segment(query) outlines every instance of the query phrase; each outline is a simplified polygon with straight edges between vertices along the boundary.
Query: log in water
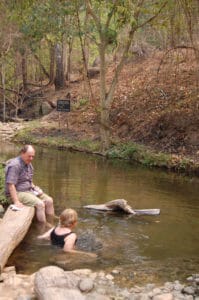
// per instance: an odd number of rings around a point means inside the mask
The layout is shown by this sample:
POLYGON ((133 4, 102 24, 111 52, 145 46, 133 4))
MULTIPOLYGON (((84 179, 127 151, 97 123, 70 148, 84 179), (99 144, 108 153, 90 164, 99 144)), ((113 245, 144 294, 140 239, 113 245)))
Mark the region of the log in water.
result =
POLYGON ((1 271, 4 267, 9 257, 13 251, 17 246, 23 239, 27 232, 31 224, 32 220, 34 216, 34 208, 32 207, 24 206, 20 211, 16 211, 12 210, 9 206, 3 218, 0 223, 0 269, 1 271))
POLYGON ((130 205, 128 205, 127 201, 123 199, 117 199, 104 203, 105 204, 93 205, 88 205, 84 206, 84 208, 97 210, 102 211, 120 211, 124 213, 135 215, 159 215, 160 213, 160 209, 132 209, 130 205))

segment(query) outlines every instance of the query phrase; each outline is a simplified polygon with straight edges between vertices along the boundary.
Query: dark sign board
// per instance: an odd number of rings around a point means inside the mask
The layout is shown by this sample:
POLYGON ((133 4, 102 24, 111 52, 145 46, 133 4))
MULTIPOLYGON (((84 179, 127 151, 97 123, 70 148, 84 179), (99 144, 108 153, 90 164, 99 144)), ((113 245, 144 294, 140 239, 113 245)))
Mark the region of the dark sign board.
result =
POLYGON ((70 112, 70 100, 57 100, 57 111, 68 112, 70 112))

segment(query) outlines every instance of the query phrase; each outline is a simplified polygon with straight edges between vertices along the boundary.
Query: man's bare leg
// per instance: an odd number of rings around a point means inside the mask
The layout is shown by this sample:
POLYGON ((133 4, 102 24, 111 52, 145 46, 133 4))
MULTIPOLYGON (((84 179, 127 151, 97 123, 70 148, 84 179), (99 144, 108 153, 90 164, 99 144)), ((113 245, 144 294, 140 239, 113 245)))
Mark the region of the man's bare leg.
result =
POLYGON ((45 211, 47 215, 55 216, 54 215, 54 210, 53 199, 50 197, 48 197, 48 198, 44 200, 45 204, 45 211))
POLYGON ((37 205, 36 206, 36 216, 38 221, 44 223, 46 223, 45 206, 45 203, 44 205, 43 201, 39 201, 37 205))
POLYGON ((53 201, 54 200, 50 197, 48 197, 48 198, 44 200, 45 206, 46 217, 49 223, 53 224, 59 220, 59 217, 55 215, 53 201))

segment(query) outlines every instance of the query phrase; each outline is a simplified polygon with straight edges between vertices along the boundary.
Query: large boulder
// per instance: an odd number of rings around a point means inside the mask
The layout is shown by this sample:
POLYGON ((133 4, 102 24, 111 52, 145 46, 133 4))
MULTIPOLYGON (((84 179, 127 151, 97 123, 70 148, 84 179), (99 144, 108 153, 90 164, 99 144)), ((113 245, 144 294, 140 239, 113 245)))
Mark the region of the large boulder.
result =
POLYGON ((47 102, 45 101, 41 103, 41 113, 42 115, 46 115, 50 113, 53 109, 52 106, 47 102))

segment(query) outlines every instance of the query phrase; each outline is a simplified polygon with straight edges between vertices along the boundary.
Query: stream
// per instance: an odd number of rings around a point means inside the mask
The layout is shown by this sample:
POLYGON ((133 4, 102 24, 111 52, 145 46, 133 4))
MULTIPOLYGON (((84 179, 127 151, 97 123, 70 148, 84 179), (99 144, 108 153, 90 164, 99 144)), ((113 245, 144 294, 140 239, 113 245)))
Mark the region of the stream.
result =
MULTIPOLYGON (((150 169, 134 164, 119 160, 108 160, 102 157, 75 152, 62 151, 40 147, 36 147, 36 155, 33 164, 35 170, 34 183, 40 186, 43 190, 54 198, 55 210, 58 216, 63 209, 70 207, 77 210, 79 218, 76 233, 80 235, 89 229, 102 242, 103 248, 99 250, 97 260, 89 261, 85 259, 67 259, 64 267, 67 271, 76 268, 89 268, 93 270, 105 270, 109 271, 116 269, 120 271, 119 282, 126 287, 133 279, 137 284, 150 282, 159 283, 176 280, 185 280, 190 274, 199 273, 199 179, 155 169, 150 169), (100 204, 118 198, 126 199, 132 208, 142 209, 147 208, 161 208, 160 216, 133 216, 116 213, 109 213, 86 210, 83 206, 90 204, 100 204)), ((37 235, 41 233, 41 227, 34 221, 25 239, 17 248, 8 261, 8 265, 15 265, 18 272, 28 274, 33 273, 43 266, 54 264, 61 251, 50 245, 48 241, 37 240, 37 235)), ((19 150, 19 146, 6 143, 0 143, 0 149, 1 161, 16 156, 19 150)))

